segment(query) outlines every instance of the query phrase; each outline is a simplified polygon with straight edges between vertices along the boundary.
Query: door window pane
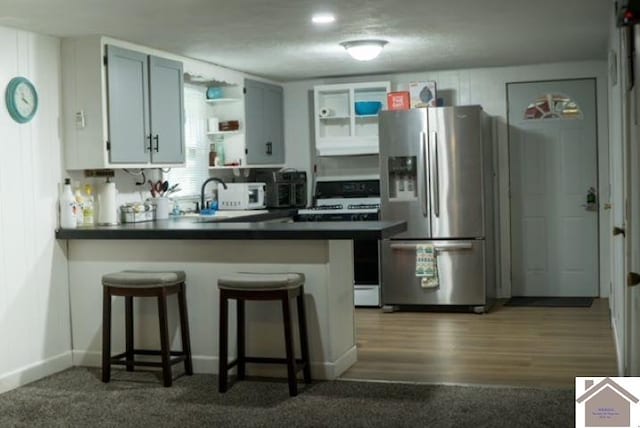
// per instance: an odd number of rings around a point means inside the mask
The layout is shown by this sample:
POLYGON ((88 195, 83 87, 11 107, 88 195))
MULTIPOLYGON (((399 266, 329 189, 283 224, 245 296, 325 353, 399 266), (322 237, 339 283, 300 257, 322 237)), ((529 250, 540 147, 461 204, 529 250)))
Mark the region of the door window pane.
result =
POLYGON ((540 96, 528 105, 525 111, 524 120, 552 119, 582 119, 583 115, 581 110, 575 101, 565 94, 545 94, 540 96))

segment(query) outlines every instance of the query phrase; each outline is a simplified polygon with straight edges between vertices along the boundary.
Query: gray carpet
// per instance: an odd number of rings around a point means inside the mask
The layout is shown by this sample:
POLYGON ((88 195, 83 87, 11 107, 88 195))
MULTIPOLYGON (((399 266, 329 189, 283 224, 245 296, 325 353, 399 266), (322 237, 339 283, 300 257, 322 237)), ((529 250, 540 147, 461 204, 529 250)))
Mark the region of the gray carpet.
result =
POLYGON ((214 375, 198 375, 178 378, 171 388, 162 388, 156 373, 114 371, 111 384, 103 384, 99 379, 99 369, 74 368, 0 395, 0 426, 131 427, 194 427, 199 426, 234 427, 487 427, 574 427, 574 394, 572 390, 425 385, 340 381, 315 383, 307 386, 301 385, 299 396, 292 398, 288 396, 286 383, 275 381, 244 381, 234 384, 226 394, 218 394, 214 375))

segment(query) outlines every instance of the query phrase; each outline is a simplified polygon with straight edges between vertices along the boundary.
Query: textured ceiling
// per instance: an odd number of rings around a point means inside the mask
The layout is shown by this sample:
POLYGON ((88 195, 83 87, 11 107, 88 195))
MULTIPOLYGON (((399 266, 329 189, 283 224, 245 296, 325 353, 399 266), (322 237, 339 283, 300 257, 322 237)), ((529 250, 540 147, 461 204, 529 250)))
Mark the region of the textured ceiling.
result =
POLYGON ((609 17, 613 3, 607 0, 271 0, 0 0, 0 24, 58 36, 101 34, 211 62, 224 66, 283 81, 316 77, 407 71, 510 65, 605 58, 609 17), (378 59, 365 64, 352 60, 338 44, 343 41, 362 38, 381 38, 390 41, 378 59), (323 28, 310 23, 311 14, 325 11, 333 12, 338 20, 323 28))

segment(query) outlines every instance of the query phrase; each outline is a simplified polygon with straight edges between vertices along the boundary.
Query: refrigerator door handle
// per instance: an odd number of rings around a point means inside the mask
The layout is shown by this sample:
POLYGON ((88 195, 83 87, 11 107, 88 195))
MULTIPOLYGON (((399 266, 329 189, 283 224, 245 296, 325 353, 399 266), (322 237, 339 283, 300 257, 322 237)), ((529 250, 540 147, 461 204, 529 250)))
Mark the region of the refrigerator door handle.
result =
POLYGON ((438 244, 434 246, 435 250, 439 252, 448 251, 464 250, 468 250, 472 249, 472 244, 470 243, 444 243, 442 244, 438 244))
MULTIPOLYGON (((443 243, 441 244, 434 245, 434 249, 440 252, 447 251, 464 250, 468 250, 472 249, 472 243, 443 243)), ((409 250, 409 251, 417 249, 418 244, 391 244, 390 248, 394 250, 409 250)))
POLYGON ((426 134, 424 131, 420 133, 420 140, 419 144, 420 154, 420 158, 421 166, 419 170, 420 175, 419 179, 420 187, 419 191, 421 200, 420 203, 422 211, 423 216, 426 217, 429 215, 428 210, 428 203, 427 190, 429 185, 427 179, 427 174, 426 172, 428 163, 427 159, 428 153, 426 138, 426 134))
POLYGON ((435 217, 439 217, 440 212, 439 179, 439 170, 438 147, 438 138, 437 132, 430 132, 430 139, 429 144, 431 147, 431 142, 433 139, 433 153, 432 164, 430 169, 431 179, 431 186, 432 204, 433 210, 435 217))

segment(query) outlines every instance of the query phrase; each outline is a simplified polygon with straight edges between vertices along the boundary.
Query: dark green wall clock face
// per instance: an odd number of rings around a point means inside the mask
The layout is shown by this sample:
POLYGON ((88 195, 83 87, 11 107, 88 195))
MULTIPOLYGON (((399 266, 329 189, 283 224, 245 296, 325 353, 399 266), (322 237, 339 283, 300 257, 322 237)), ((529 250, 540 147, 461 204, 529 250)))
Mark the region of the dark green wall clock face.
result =
POLYGON ((17 123, 25 123, 30 121, 34 117, 38 107, 38 94, 33 84, 27 79, 23 77, 15 77, 8 84, 5 95, 7 108, 10 115, 17 123))

